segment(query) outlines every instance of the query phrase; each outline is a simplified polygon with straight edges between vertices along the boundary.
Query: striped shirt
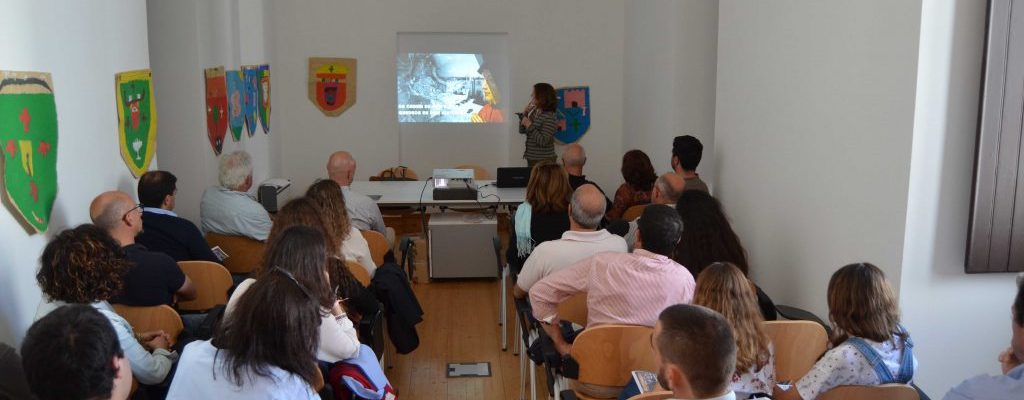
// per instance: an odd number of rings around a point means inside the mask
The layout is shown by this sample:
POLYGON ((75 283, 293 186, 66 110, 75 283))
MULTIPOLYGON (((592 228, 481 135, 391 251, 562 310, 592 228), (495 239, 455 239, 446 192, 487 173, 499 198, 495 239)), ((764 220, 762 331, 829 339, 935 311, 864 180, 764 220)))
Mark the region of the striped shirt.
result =
POLYGON ((555 112, 538 111, 530 114, 532 123, 528 128, 520 124, 519 129, 520 133, 526 134, 526 145, 523 158, 527 160, 544 160, 557 158, 554 148, 554 136, 556 132, 557 123, 555 112))
POLYGON ((541 321, 556 316, 558 304, 576 294, 582 292, 587 292, 588 319, 587 327, 610 324, 654 326, 661 311, 671 305, 692 302, 696 282, 688 270, 668 257, 639 249, 632 253, 601 253, 583 260, 549 276, 534 285, 529 292, 534 316, 541 321))

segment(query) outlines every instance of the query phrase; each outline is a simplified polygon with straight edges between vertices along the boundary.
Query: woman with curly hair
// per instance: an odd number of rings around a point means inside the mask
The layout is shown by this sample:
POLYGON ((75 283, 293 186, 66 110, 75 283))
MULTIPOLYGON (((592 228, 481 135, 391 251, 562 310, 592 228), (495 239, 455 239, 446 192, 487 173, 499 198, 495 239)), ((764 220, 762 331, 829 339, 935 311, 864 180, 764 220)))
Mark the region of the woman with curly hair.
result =
POLYGON ((332 180, 324 179, 313 184, 306 192, 306 197, 313 201, 319 208, 320 214, 326 222, 326 227, 341 241, 340 254, 346 259, 355 260, 366 269, 372 278, 377 267, 373 261, 368 243, 357 228, 350 223, 343 194, 340 186, 332 180))
POLYGON ((130 324, 114 311, 108 300, 122 290, 122 276, 130 266, 119 247, 106 231, 92 224, 84 224, 75 228, 62 231, 47 244, 40 259, 41 266, 36 279, 47 301, 41 304, 36 317, 40 318, 56 308, 68 304, 88 304, 95 308, 111 322, 134 376, 140 383, 150 385, 162 383, 167 377, 178 354, 171 350, 169 335, 161 331, 148 332, 135 334, 130 324))
POLYGON ((621 173, 625 181, 617 190, 615 194, 612 208, 607 211, 606 215, 609 220, 620 220, 628 208, 637 205, 642 205, 651 203, 651 193, 657 177, 649 157, 642 150, 630 150, 624 154, 621 167, 621 173))

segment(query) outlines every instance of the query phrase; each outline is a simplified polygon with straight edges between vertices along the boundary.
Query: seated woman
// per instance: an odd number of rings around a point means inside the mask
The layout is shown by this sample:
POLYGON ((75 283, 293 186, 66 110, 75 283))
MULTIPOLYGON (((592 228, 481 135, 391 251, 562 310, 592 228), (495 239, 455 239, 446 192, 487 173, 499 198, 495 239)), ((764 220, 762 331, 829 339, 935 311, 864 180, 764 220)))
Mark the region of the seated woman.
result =
MULTIPOLYGON (((747 255, 737 235, 732 228, 720 202, 705 191, 684 191, 677 202, 676 206, 685 227, 681 238, 676 247, 673 257, 677 262, 687 268, 695 277, 699 276, 703 268, 716 262, 729 262, 738 268, 746 276, 749 271, 747 255)), ((760 310, 765 320, 775 320, 777 317, 774 302, 755 285, 760 310)))
POLYGON ((518 206, 514 219, 514 240, 510 240, 507 257, 512 265, 521 265, 537 245, 546 241, 559 239, 569 228, 568 206, 573 192, 568 180, 567 172, 559 165, 550 161, 542 161, 534 166, 527 186, 526 201, 518 206))
POLYGON ((651 202, 651 193, 657 177, 649 157, 642 150, 630 150, 624 154, 621 167, 621 173, 625 181, 615 192, 612 208, 606 212, 607 219, 611 221, 622 219, 626 210, 632 206, 648 204, 651 202))
POLYGON ((316 359, 332 363, 357 356, 360 349, 360 344, 356 330, 331 288, 328 270, 328 262, 327 241, 320 229, 300 224, 288 225, 281 223, 281 216, 290 215, 305 202, 306 206, 310 206, 308 199, 297 199, 291 201, 282 208, 273 226, 265 252, 263 264, 254 271, 255 278, 247 279, 241 283, 231 296, 225 310, 225 318, 231 317, 249 290, 262 279, 275 273, 280 274, 277 270, 287 272, 315 294, 321 308, 319 331, 319 345, 316 350, 316 359))
POLYGON ((789 390, 783 390, 776 385, 774 398, 783 400, 814 399, 833 388, 843 385, 877 385, 893 383, 908 384, 912 379, 918 363, 912 352, 913 345, 909 333, 900 325, 898 304, 893 290, 885 278, 883 271, 870 263, 859 263, 845 266, 837 271, 830 280, 827 293, 829 313, 834 329, 832 343, 834 347, 823 355, 809 372, 789 390), (868 360, 881 361, 875 364, 868 360))
POLYGON ((170 349, 170 337, 163 331, 135 333, 129 323, 114 311, 108 300, 122 289, 122 275, 130 268, 119 245, 106 231, 92 224, 85 224, 63 231, 47 244, 41 257, 41 267, 35 278, 46 297, 35 318, 41 318, 49 312, 66 304, 88 304, 95 308, 111 322, 134 376, 141 384, 154 385, 163 382, 167 377, 178 354, 170 349))
POLYGON ((287 231, 268 259, 281 262, 262 271, 261 275, 234 304, 233 313, 226 315, 210 341, 195 341, 185 347, 167 398, 175 399, 320 399, 315 389, 324 383, 316 363, 323 315, 322 300, 329 291, 322 265, 325 258, 323 239, 313 228, 293 227, 287 231), (279 258, 283 250, 289 250, 290 257, 279 258), (290 264, 292 271, 283 269, 290 264))
POLYGON ((306 192, 306 197, 312 200, 320 209, 320 213, 326 222, 326 227, 332 231, 332 235, 341 241, 341 246, 339 250, 335 250, 345 258, 356 261, 363 266, 372 278, 377 267, 373 261, 369 246, 359 230, 351 224, 346 209, 345 200, 342 194, 340 186, 332 180, 324 179, 313 184, 306 192))

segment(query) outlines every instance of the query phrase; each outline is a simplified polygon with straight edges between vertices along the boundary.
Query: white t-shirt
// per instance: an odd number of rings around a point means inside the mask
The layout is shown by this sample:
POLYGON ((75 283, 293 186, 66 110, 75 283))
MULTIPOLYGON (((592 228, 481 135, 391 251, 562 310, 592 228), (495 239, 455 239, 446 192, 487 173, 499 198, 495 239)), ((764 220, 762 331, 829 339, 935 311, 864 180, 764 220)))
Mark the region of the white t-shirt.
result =
POLYGON ((590 232, 568 231, 564 232, 561 239, 542 243, 535 248, 527 259, 517 279, 516 285, 521 289, 528 292, 532 286, 543 278, 590 256, 603 252, 627 252, 627 246, 622 237, 610 233, 604 229, 590 232))
POLYGON ((178 363, 177 370, 167 396, 169 400, 215 399, 220 400, 245 399, 261 399, 272 400, 301 399, 320 400, 319 396, 308 383, 297 376, 274 366, 267 366, 272 377, 264 377, 251 373, 243 375, 245 381, 240 386, 228 379, 231 373, 224 363, 226 359, 224 350, 217 354, 217 349, 208 341, 196 341, 185 346, 183 353, 178 363))
POLYGON ((352 260, 356 261, 365 268, 371 277, 373 276, 377 267, 373 261, 371 253, 367 242, 360 231, 353 224, 350 229, 348 238, 342 243, 341 250, 343 257, 347 260, 352 260))
MULTIPOLYGON (((825 353, 805 376, 796 383, 796 388, 803 399, 813 399, 833 388, 843 385, 863 385, 870 386, 879 385, 881 381, 867 359, 851 344, 845 342, 825 353)), ((902 362, 903 345, 895 335, 893 339, 882 343, 864 339, 881 357, 885 365, 894 377, 898 374, 902 362)), ((915 372, 918 364, 915 357, 913 363, 915 372)))

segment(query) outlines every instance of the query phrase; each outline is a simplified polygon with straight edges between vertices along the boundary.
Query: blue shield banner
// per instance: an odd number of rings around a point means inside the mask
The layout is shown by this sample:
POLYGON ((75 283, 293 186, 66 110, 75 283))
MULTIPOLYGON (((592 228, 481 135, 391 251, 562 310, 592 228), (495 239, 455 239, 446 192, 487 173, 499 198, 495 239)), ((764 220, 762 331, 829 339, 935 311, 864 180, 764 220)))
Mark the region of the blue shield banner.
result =
POLYGON ((567 144, 576 142, 589 130, 591 119, 591 112, 589 96, 589 86, 579 86, 575 87, 565 87, 556 89, 557 99, 557 130, 555 137, 559 142, 567 144))
POLYGON ((250 137, 254 136, 258 122, 258 108, 257 104, 259 95, 260 79, 260 73, 259 66, 242 66, 241 68, 244 81, 243 86, 243 117, 246 125, 248 136, 250 137))
POLYGON ((229 127, 233 138, 236 142, 241 140, 241 135, 245 124, 245 120, 243 116, 244 100, 244 85, 241 72, 236 70, 230 70, 225 72, 226 76, 226 82, 228 106, 228 117, 229 127))

